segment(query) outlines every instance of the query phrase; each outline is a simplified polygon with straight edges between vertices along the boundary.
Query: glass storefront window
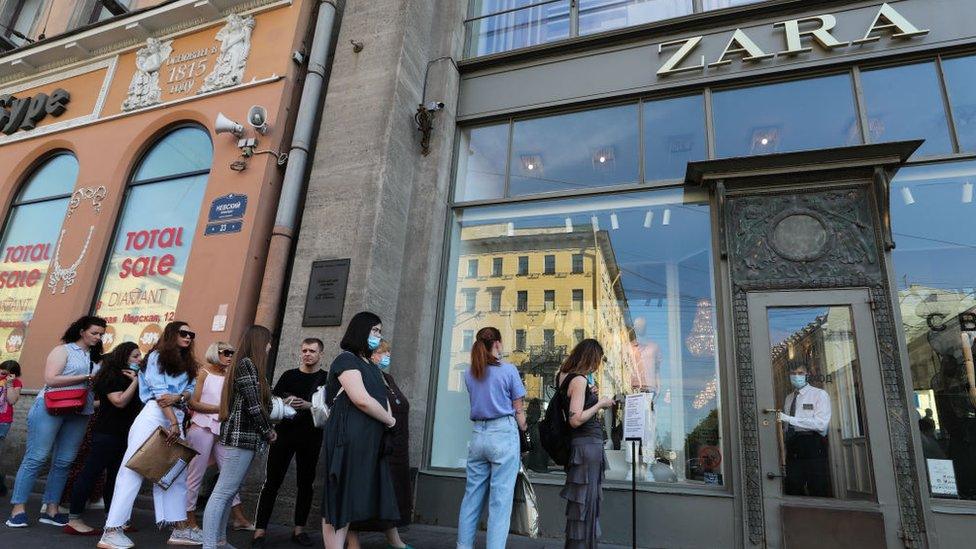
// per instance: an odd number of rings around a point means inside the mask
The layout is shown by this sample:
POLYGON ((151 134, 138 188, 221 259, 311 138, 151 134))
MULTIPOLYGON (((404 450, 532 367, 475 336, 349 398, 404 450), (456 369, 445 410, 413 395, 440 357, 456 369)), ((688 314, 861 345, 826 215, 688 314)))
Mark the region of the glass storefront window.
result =
POLYGON ((976 181, 976 160, 902 168, 892 184, 891 216, 896 247, 893 256, 901 313, 911 369, 917 415, 911 419, 918 424, 933 497, 970 500, 976 500, 976 391, 969 389, 976 385, 976 375, 966 361, 971 355, 976 328, 976 218, 973 201, 973 185, 976 181))
POLYGON ((504 196, 510 125, 506 123, 487 126, 470 127, 461 129, 457 156, 457 166, 456 201, 464 201, 497 198, 504 196))
POLYGON ((953 112, 955 127, 958 137, 960 150, 964 152, 976 152, 976 56, 946 59, 942 63, 948 93, 953 112))
POLYGON ((816 149, 859 144, 861 139, 851 80, 846 74, 752 87, 719 91, 713 94, 713 116, 717 157, 733 157, 816 149))
POLYGON ((868 124, 868 135, 871 142, 897 141, 915 139, 926 139, 915 156, 952 153, 952 147, 937 70, 934 62, 928 62, 862 72, 861 79, 868 124))
POLYGON ((706 159, 706 143, 704 102, 701 95, 643 102, 643 124, 645 153, 645 181, 654 181, 680 179, 684 178, 688 162, 706 159))
POLYGON ((579 0, 579 35, 583 35, 673 18, 693 13, 693 0, 579 0))
POLYGON ((26 182, 11 206, 0 242, 0 330, 0 360, 18 360, 41 292, 44 287, 47 272, 54 255, 68 202, 76 182, 79 166, 75 157, 68 153, 60 153, 50 158, 36 169, 26 182))
POLYGON ((570 0, 526 2, 521 0, 472 1, 476 7, 469 8, 469 20, 465 22, 466 33, 465 57, 482 56, 531 46, 570 37, 570 0), (527 7, 520 7, 525 4, 531 4, 527 7))
POLYGON ((742 6, 750 4, 754 4, 766 0, 702 0, 703 9, 706 11, 742 6))
POLYGON ((102 279, 95 309, 97 314, 106 318, 109 326, 103 341, 108 349, 121 341, 135 341, 145 354, 156 341, 166 323, 173 320, 191 247, 193 243, 208 176, 199 171, 209 169, 212 155, 212 146, 207 131, 198 127, 184 127, 168 133, 146 154, 126 192, 125 203, 113 242, 112 251, 102 279))
POLYGON ((629 104, 544 117, 514 121, 510 164, 510 195, 514 196, 639 182, 639 130, 637 104, 629 104))
MULTIPOLYGON (((636 392, 646 392, 652 401, 640 474, 641 481, 722 484, 720 412, 715 333, 710 214, 704 195, 673 188, 616 195, 458 209, 454 224, 436 401, 431 466, 463 469, 470 432, 469 404, 462 377, 470 356, 471 335, 486 325, 501 329, 507 359, 520 369, 527 389, 527 414, 534 433, 550 398, 557 368, 582 336, 597 338, 607 350, 608 362, 596 375, 600 395, 620 397, 636 392), (470 279, 465 276, 469 259, 505 257, 501 278, 470 279), (476 294, 474 310, 467 310, 469 293, 476 294), (523 261, 526 257, 527 274, 518 277, 523 261), (500 306, 493 307, 492 296, 500 295, 500 306), (548 273, 546 256, 554 257, 548 273)), ((622 405, 602 413, 609 468, 607 479, 624 480, 630 468, 627 446, 622 440, 622 405)), ((539 445, 525 457, 525 468, 536 473, 561 473, 539 445)))

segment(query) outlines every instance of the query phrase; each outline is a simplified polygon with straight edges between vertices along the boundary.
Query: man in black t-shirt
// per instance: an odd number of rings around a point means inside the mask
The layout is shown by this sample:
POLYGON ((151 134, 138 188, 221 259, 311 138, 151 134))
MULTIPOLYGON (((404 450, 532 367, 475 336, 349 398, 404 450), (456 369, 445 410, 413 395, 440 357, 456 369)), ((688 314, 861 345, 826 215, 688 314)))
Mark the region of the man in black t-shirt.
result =
POLYGON ((276 425, 277 439, 271 446, 268 457, 265 482, 259 500, 254 538, 252 547, 264 546, 266 528, 280 488, 293 457, 296 459, 297 491, 294 514, 294 530, 291 542, 304 546, 313 546, 312 541, 304 530, 313 497, 313 484, 322 441, 322 431, 314 426, 311 413, 311 398, 318 387, 326 384, 327 373, 319 366, 324 343, 316 338, 306 338, 301 344, 301 363, 299 367, 284 372, 273 389, 273 394, 284 399, 286 403, 298 411, 297 415, 276 425))

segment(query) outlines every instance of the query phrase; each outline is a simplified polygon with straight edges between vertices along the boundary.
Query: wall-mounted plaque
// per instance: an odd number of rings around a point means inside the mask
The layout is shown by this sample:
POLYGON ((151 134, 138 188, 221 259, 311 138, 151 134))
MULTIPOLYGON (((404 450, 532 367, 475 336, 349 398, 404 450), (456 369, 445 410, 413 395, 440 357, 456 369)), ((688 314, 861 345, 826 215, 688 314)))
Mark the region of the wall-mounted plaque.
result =
POLYGON ((350 259, 338 259, 334 260, 325 260, 313 262, 306 297, 306 301, 303 319, 303 326, 339 326, 342 322, 342 317, 350 264, 350 259))
POLYGON ((231 193, 214 199, 211 204, 208 216, 208 222, 225 221, 231 219, 242 219, 245 215, 248 199, 247 195, 231 193))

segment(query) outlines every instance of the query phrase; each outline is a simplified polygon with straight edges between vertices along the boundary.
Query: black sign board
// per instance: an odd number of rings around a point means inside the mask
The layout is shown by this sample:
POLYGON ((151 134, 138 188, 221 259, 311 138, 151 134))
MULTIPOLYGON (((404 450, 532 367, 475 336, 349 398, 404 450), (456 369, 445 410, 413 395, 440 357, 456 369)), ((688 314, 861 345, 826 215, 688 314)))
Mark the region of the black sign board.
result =
POLYGON ((341 325, 350 264, 350 259, 337 259, 335 260, 325 260, 313 262, 306 297, 306 301, 302 326, 337 326, 341 325))

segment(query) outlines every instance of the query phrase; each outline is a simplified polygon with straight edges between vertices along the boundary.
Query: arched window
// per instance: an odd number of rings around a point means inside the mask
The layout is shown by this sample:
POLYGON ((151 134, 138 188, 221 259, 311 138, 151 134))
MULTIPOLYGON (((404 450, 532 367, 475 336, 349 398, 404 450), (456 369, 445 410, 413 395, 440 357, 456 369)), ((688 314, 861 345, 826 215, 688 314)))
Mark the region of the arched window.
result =
POLYGON ((74 188, 79 168, 76 158, 71 153, 61 152, 49 158, 37 167, 20 190, 11 207, 0 240, 0 360, 18 359, 54 252, 69 199, 74 188))
POLYGON ((123 208, 113 241, 112 252, 103 274, 95 310, 109 322, 109 328, 103 340, 108 348, 121 341, 135 341, 145 353, 155 342, 166 322, 173 320, 192 244, 212 159, 212 145, 207 131, 197 126, 184 126, 167 133, 149 149, 140 162, 127 188, 123 208))

